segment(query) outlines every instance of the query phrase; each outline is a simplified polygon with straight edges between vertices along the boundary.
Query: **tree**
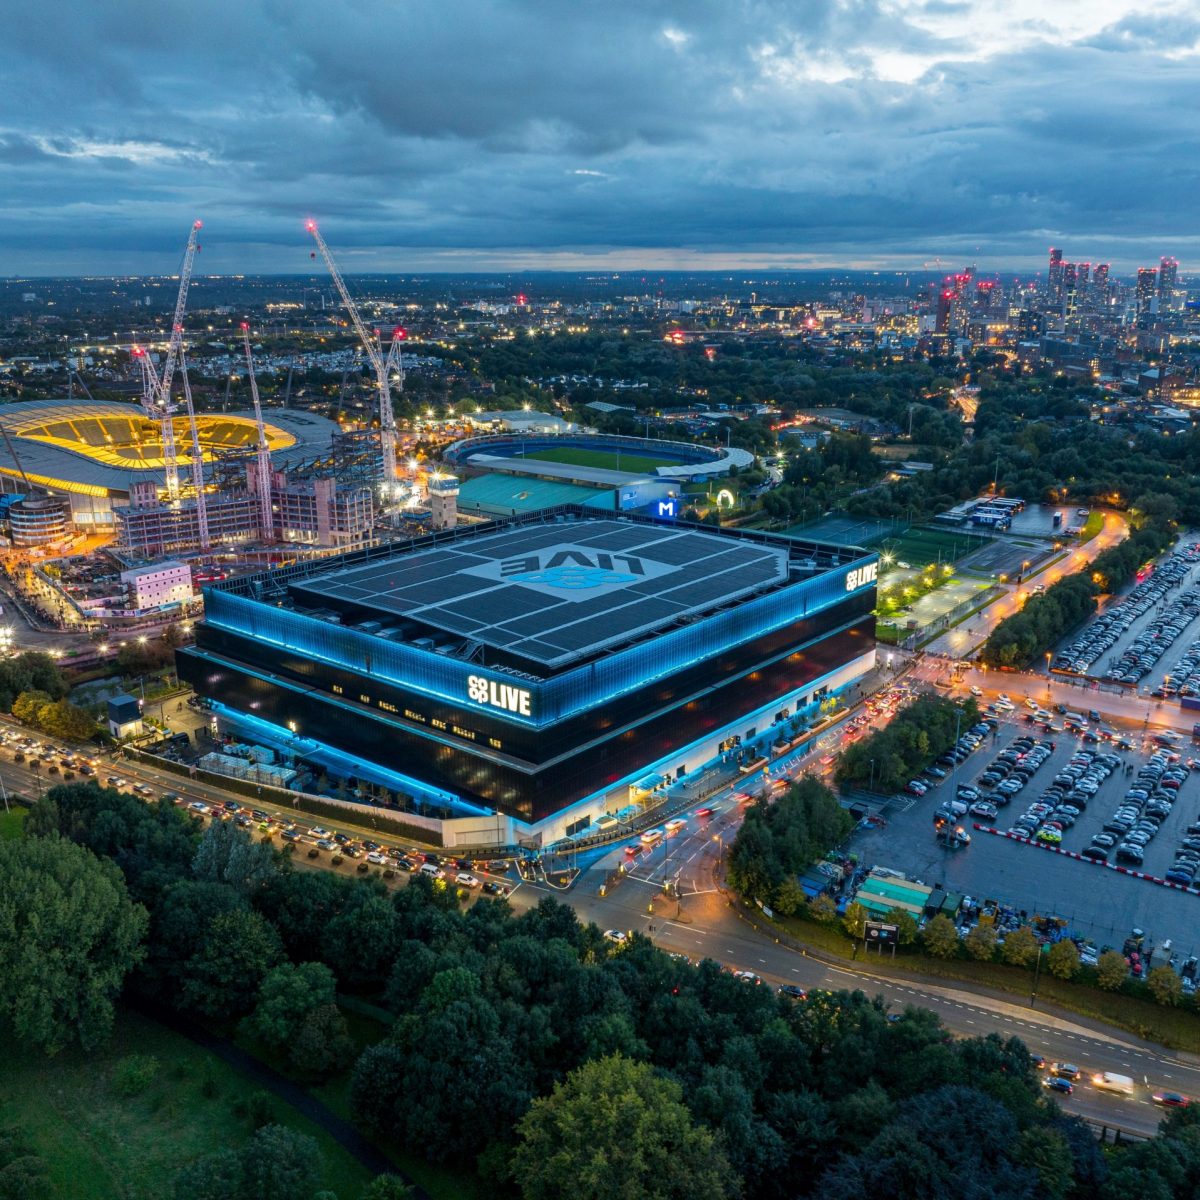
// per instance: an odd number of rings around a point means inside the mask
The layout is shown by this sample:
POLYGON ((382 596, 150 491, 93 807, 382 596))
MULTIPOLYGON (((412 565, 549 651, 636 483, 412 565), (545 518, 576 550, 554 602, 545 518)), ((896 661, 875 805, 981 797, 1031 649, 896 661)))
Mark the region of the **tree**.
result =
POLYGON ((35 722, 40 729, 54 737, 76 742, 82 742, 93 738, 98 728, 95 720, 84 710, 64 698, 47 704, 40 709, 35 722))
POLYGON ((253 841, 247 832, 228 822, 212 820, 205 830, 193 859, 192 870, 196 879, 229 884, 242 894, 249 895, 259 890, 276 873, 275 856, 269 845, 253 841))
POLYGON ((280 939, 271 925, 260 914, 244 909, 235 909, 216 916, 210 921, 199 948, 189 961, 183 975, 180 1001, 183 1006, 207 1016, 226 1017, 240 1014, 250 1010, 267 974, 283 957, 280 939))
POLYGON ((205 1156, 182 1168, 175 1176, 173 1187, 175 1200, 310 1200, 318 1190, 322 1169, 322 1157, 315 1139, 276 1124, 261 1127, 239 1151, 225 1150, 205 1156))
POLYGON ((885 918, 887 922, 896 925, 899 945, 911 945, 916 941, 919 930, 918 923, 911 913, 903 909, 896 908, 888 911, 885 918))
POLYGON ((361 1200, 411 1200, 413 1193, 412 1187, 406 1183, 398 1176, 390 1174, 378 1176, 368 1184, 361 1194, 361 1200))
POLYGON ((836 917, 836 905, 832 898, 826 893, 820 893, 809 902, 809 913, 812 918, 822 923, 828 923, 836 917))
POLYGON ((1040 950, 1039 944, 1032 930, 1025 925, 1006 934, 1002 954, 1005 962, 1014 965, 1027 967, 1033 964, 1040 950))
POLYGON ((12 703, 12 715, 22 723, 37 727, 41 713, 51 702, 50 696, 42 691, 34 690, 21 693, 12 703))
POLYGON ((512 1156, 513 1174, 526 1200, 559 1200, 567 1180, 574 1200, 610 1200, 614 1197, 644 1197, 648 1200, 722 1200, 737 1193, 737 1181, 712 1131, 695 1124, 683 1101, 680 1085, 657 1075, 649 1065, 614 1056, 586 1063, 557 1085, 549 1096, 536 1099, 517 1127, 518 1141, 512 1156))
POLYGON ((847 934, 853 939, 860 939, 864 938, 868 913, 864 906, 856 902, 853 902, 847 906, 843 919, 843 924, 847 934))
POLYGON ((805 894, 802 887, 793 879, 784 879, 776 890, 772 906, 777 913, 783 916, 793 916, 802 911, 805 903, 805 894))
POLYGON ((953 957, 958 951, 959 940, 956 928, 948 916, 939 912, 927 923, 923 935, 923 942, 926 952, 936 957, 943 958, 953 957))
POLYGON ((1176 1006, 1182 997, 1182 982, 1179 975, 1169 966, 1165 964, 1151 969, 1147 977, 1147 985, 1156 1002, 1168 1006, 1176 1006))
POLYGON ((997 935, 994 925, 980 923, 971 928, 964 941, 966 948, 973 958, 979 961, 990 961, 993 956, 997 940, 997 935))
POLYGON ((1019 1136, 1014 1157, 1023 1165, 1034 1168, 1037 1172, 1046 1200, 1062 1200, 1070 1193, 1074 1180, 1074 1168, 1070 1148, 1063 1134, 1053 1129, 1039 1129, 1025 1129, 1019 1136))
POLYGON ((131 901, 118 867, 55 835, 0 843, 0 958, 5 982, 0 990, 0 1013, 10 1021, 18 1039, 55 1054, 75 1038, 86 1050, 96 1047, 110 1034, 113 1018, 113 1001, 131 968, 141 959, 148 922, 147 910, 131 901))
POLYGON ((333 1003, 327 1003, 312 1010, 306 1014, 288 1048, 290 1065, 304 1074, 318 1078, 327 1077, 349 1063, 353 1057, 354 1046, 348 1032, 346 1021, 340 1009, 333 1003))
POLYGON ((1063 939, 1051 946, 1047 956, 1046 964, 1048 969, 1055 977, 1065 980, 1070 980, 1078 972, 1080 965, 1080 957, 1079 952, 1074 943, 1068 939, 1063 939))
POLYGON ((1128 975, 1128 965, 1124 957, 1118 952, 1114 950, 1106 950, 1099 956, 1097 964, 1097 981, 1100 987, 1106 990, 1114 991, 1120 989, 1125 982, 1128 975))
POLYGON ((336 980, 331 970, 322 963, 308 962, 297 965, 283 963, 270 970, 260 986, 255 1010, 245 1023, 248 1031, 275 1050, 283 1049, 295 1036, 306 1018, 316 1009, 336 1002, 336 980))
POLYGON ((16 1126, 0 1126, 0 1200, 49 1200, 50 1192, 46 1162, 35 1151, 24 1131, 16 1126))

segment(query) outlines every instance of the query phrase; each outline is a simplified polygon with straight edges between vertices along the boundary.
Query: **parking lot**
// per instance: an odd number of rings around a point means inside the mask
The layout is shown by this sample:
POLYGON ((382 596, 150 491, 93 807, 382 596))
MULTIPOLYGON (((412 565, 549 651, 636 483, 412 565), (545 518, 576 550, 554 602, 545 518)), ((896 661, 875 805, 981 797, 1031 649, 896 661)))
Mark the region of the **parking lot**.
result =
MULTIPOLYGON (((897 869, 925 883, 981 899, 996 899, 1026 913, 1065 918, 1072 932, 1093 940, 1099 948, 1121 945, 1133 926, 1147 930, 1148 941, 1160 946, 1169 939, 1180 961, 1200 951, 1200 896, 1173 889, 1092 862, 973 828, 977 824, 1007 831, 1069 765, 1079 751, 1115 755, 1111 770, 1082 805, 1075 823, 1061 832, 1061 849, 1079 854, 1112 818, 1157 747, 1142 738, 1139 725, 1124 732, 1131 750, 1117 750, 1112 743, 1090 744, 1066 732, 1044 733, 1016 710, 969 757, 921 797, 906 795, 888 808, 886 828, 859 829, 849 846, 863 861, 897 869), (957 822, 971 834, 971 845, 954 849, 936 839, 933 814, 956 796, 958 785, 971 785, 1021 737, 1054 744, 1049 753, 993 820, 964 813, 957 822)), ((1185 838, 1187 825, 1200 821, 1200 769, 1189 772, 1167 814, 1144 849, 1144 865, 1127 868, 1163 878, 1185 838)), ((1180 742, 1181 761, 1186 768, 1190 749, 1180 742)), ((997 789, 980 789, 989 800, 997 789)))
POLYGON ((1160 561, 1156 569, 1109 602, 1084 628, 1057 648, 1053 667, 1136 686, 1146 692, 1158 687, 1193 641, 1200 639, 1200 545, 1191 534, 1185 534, 1174 553, 1160 561))

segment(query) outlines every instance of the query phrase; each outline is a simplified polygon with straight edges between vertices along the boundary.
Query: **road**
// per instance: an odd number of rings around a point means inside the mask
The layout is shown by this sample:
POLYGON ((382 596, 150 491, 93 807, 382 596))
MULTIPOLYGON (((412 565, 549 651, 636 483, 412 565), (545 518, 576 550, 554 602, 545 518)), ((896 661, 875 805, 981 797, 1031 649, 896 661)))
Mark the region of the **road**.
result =
MULTIPOLYGON (((716 885, 721 859, 739 826, 746 784, 740 780, 706 802, 712 816, 696 817, 693 809, 682 832, 629 864, 623 846, 597 851, 581 865, 581 877, 568 893, 543 881, 520 881, 513 872, 505 876, 513 908, 522 912, 549 894, 572 905, 582 920, 595 922, 599 927, 641 932, 669 951, 684 953, 693 960, 709 957, 729 968, 751 970, 769 984, 794 983, 807 988, 859 988, 881 996, 898 1011, 911 1004, 933 1009, 951 1031, 967 1037, 992 1032, 1019 1037, 1034 1051, 1049 1059, 1074 1062, 1086 1071, 1115 1070, 1139 1079, 1138 1096, 1128 1099, 1080 1085, 1063 1107, 1090 1119, 1137 1133, 1153 1133, 1161 1114, 1149 1101, 1149 1092, 1160 1087, 1200 1096, 1200 1067, 1139 1039, 1080 1020, 1064 1019, 1006 999, 922 981, 894 978, 872 971, 869 964, 830 965, 777 944, 769 931, 753 928, 727 901, 716 885), (664 894, 669 881, 675 894, 664 894)), ((220 789, 139 764, 104 760, 98 770, 101 783, 109 774, 212 803, 230 798, 220 789)), ((0 751, 0 777, 8 790, 31 794, 59 779, 12 762, 10 751, 0 751)), ((325 855, 313 863, 297 856, 297 866, 330 868, 325 855)), ((370 838, 371 829, 340 822, 338 827, 370 838)), ((263 802, 255 805, 289 818, 297 814, 263 802)), ((360 863, 347 862, 340 870, 354 873, 360 863)), ((398 872, 395 887, 406 881, 398 872)))
MULTIPOLYGON (((601 927, 643 933, 664 949, 698 960, 707 956, 728 967, 753 971, 768 984, 794 983, 809 989, 856 989, 882 995, 897 1013, 911 1005, 933 1009, 952 1032, 967 1037, 993 1032, 1018 1037, 1032 1050, 1052 1061, 1070 1061, 1088 1073, 1108 1070, 1130 1075, 1139 1083, 1133 1098, 1100 1091, 1081 1080, 1073 1096, 1063 1098, 1063 1107, 1097 1123, 1137 1133, 1154 1133, 1162 1114, 1148 1097, 1158 1088, 1200 1095, 1200 1064, 1194 1065, 1137 1038, 1085 1021, 1058 1017, 1029 1005, 944 985, 897 978, 873 971, 868 963, 832 965, 777 944, 767 929, 756 929, 736 913, 714 883, 720 859, 740 822, 741 801, 727 795, 710 800, 711 818, 690 818, 686 830, 629 866, 626 875, 602 896, 599 890, 626 858, 620 848, 603 856, 585 871, 568 899, 581 918, 601 927), (665 895, 663 883, 677 883, 678 897, 665 895)), ((533 883, 511 899, 517 910, 534 905, 546 891, 533 883)))
POLYGON ((1066 575, 1080 571, 1100 553, 1124 539, 1128 531, 1128 524, 1121 515, 1109 512, 1105 514, 1105 524, 1093 538, 1036 568, 1025 578, 1021 585, 1010 585, 1004 594, 978 613, 934 639, 926 648, 929 653, 964 658, 974 652, 987 638, 996 625, 1021 607, 1031 587, 1042 584, 1048 587, 1066 575))

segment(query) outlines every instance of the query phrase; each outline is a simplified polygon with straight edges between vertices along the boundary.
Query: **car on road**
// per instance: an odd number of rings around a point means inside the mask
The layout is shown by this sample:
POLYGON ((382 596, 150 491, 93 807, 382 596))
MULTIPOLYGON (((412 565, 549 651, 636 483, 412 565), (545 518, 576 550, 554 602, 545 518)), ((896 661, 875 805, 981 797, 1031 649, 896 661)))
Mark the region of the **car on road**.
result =
POLYGON ((703 807, 696 809, 694 815, 698 818, 707 818, 713 816, 713 809, 709 807, 703 807))
POLYGON ((485 881, 482 887, 483 892, 487 894, 502 897, 508 894, 507 890, 503 884, 493 881, 485 881))
POLYGON ((377 851, 372 851, 367 856, 367 862, 379 866, 385 866, 389 865, 389 861, 385 855, 377 851))
POLYGON ((190 803, 188 807, 192 811, 202 815, 209 813, 209 806, 203 801, 196 800, 190 803))
POLYGON ((1065 1078, 1050 1075, 1042 1079, 1043 1086, 1053 1091, 1067 1095, 1071 1095, 1074 1089, 1072 1083, 1065 1078))
POLYGON ((983 690, 976 685, 970 685, 969 691, 971 695, 977 698, 983 695, 983 690))
POLYGON ((762 984, 762 979, 756 974, 748 970, 738 970, 733 972, 734 977, 744 982, 757 986, 762 984))
POLYGON ((1031 1066, 1036 1070, 1046 1070, 1047 1062, 1044 1056, 1034 1053, 1030 1053, 1030 1060, 1031 1066))
POLYGON ((778 987, 777 992, 779 995, 795 1001, 803 1001, 808 999, 808 992, 803 988, 797 985, 787 984, 783 984, 778 987))
POLYGON ((1076 1065, 1069 1062, 1055 1062, 1050 1066, 1050 1071, 1053 1076, 1073 1081, 1079 1080, 1082 1076, 1082 1070, 1076 1065))
POLYGON ((604 931, 603 935, 604 939, 614 944, 621 945, 625 944, 628 940, 628 935, 620 930, 610 929, 604 931))
POLYGON ((1172 1091, 1161 1091, 1153 1094, 1152 1099, 1154 1104, 1164 1107, 1184 1108, 1190 1104, 1189 1098, 1182 1094, 1172 1091))
POLYGON ((473 889, 480 886, 480 880, 475 876, 466 871, 457 873, 454 880, 457 885, 473 889))

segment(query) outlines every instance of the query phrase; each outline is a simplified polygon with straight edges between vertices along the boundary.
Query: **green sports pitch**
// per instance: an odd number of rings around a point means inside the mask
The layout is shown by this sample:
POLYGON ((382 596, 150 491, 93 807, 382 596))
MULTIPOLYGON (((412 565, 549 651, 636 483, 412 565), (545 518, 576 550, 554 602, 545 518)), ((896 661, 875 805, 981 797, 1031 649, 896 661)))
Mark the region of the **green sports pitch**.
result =
POLYGON ((678 465, 677 460, 574 447, 563 447, 532 451, 520 456, 526 459, 561 463, 575 466, 640 473, 653 473, 657 467, 678 465))
POLYGON ((932 563, 955 561, 989 541, 985 536, 957 531, 939 530, 913 526, 893 536, 885 535, 872 540, 870 544, 872 549, 892 554, 897 562, 903 561, 914 567, 923 567, 932 563))

